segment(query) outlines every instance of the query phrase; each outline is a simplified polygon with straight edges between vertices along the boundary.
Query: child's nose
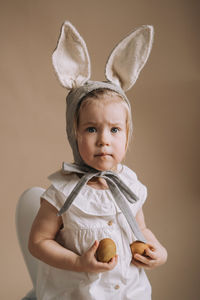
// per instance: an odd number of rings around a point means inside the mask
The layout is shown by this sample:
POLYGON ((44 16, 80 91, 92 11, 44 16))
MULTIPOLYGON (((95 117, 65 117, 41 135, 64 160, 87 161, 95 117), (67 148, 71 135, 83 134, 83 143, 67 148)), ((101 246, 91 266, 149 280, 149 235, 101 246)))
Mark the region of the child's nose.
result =
POLYGON ((109 133, 105 130, 101 132, 99 132, 98 137, 98 138, 97 142, 99 146, 103 146, 111 144, 110 143, 110 137, 109 133))

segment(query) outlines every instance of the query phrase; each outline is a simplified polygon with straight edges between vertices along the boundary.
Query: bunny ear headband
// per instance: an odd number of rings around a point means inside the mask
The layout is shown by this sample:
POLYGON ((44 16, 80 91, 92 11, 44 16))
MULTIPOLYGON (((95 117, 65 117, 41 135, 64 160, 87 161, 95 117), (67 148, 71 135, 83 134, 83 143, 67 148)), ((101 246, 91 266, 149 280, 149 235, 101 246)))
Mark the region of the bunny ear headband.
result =
POLYGON ((90 60, 86 44, 83 39, 75 28, 70 22, 67 21, 63 24, 57 46, 52 57, 53 65, 59 80, 62 85, 70 91, 67 97, 67 133, 69 141, 73 151, 75 162, 79 164, 83 163, 78 151, 75 134, 74 125, 74 118, 77 107, 82 98, 92 91, 101 88, 109 89, 115 91, 121 95, 130 107, 129 101, 124 92, 130 89, 135 83, 149 56, 152 47, 153 37, 153 27, 148 25, 142 26, 138 28, 124 39, 114 48, 107 61, 105 70, 106 82, 96 81, 90 81, 91 69, 90 60))

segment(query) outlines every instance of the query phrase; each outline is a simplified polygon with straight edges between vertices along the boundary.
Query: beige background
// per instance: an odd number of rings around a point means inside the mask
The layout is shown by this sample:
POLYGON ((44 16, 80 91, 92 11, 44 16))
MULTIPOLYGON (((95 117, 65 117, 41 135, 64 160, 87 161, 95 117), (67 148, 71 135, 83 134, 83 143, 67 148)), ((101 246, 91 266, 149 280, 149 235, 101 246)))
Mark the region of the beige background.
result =
POLYGON ((11 300, 19 300, 32 286, 19 249, 15 231, 15 208, 19 196, 27 187, 48 185, 47 175, 60 167, 62 161, 72 161, 72 156, 65 135, 65 101, 66 91, 60 87, 55 77, 51 63, 51 55, 56 44, 61 24, 67 19, 75 25, 87 43, 92 62, 92 79, 104 80, 104 66, 108 55, 115 44, 136 27, 143 24, 152 24, 155 28, 155 40, 152 53, 135 86, 128 94, 132 102, 135 131, 133 141, 128 153, 126 163, 137 172, 140 179, 147 185, 149 192, 148 200, 144 208, 147 224, 167 248, 169 253, 168 264, 148 273, 153 287, 153 300, 166 300, 170 299, 193 300, 200 299, 199 280, 199 127, 199 79, 199 57, 200 45, 199 32, 200 24, 199 20, 200 2, 193 0, 104 0, 98 1, 56 0, 0 0, 0 75, 1 95, 0 99, 1 167, 1 257, 1 278, 0 299, 11 300))

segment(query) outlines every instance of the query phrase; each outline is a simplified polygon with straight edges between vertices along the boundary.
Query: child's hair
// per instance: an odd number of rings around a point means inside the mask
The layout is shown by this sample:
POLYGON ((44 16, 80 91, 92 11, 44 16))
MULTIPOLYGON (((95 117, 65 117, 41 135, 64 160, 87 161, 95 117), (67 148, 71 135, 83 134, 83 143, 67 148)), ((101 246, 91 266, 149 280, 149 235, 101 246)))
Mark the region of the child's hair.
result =
MULTIPOLYGON (((126 122, 127 137, 126 148, 127 148, 131 138, 133 129, 132 120, 131 109, 121 95, 119 94, 115 91, 108 89, 104 88, 100 88, 90 92, 85 96, 82 98, 76 111, 74 121, 75 131, 77 135, 77 133, 79 122, 79 118, 81 110, 90 103, 95 100, 99 100, 103 98, 104 101, 106 101, 106 96, 112 97, 113 98, 113 102, 117 102, 122 104, 125 107, 127 115, 126 122)), ((110 98, 108 101, 112 101, 110 98)))

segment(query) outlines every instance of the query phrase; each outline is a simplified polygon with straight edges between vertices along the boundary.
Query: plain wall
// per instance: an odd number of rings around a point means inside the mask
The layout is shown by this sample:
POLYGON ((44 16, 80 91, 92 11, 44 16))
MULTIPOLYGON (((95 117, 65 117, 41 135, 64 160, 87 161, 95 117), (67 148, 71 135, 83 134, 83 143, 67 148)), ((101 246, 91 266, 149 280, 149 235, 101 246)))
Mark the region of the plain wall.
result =
POLYGON ((167 300, 172 299, 195 300, 200 298, 199 279, 199 214, 200 208, 199 193, 199 110, 200 106, 199 91, 199 60, 200 46, 199 33, 200 23, 199 18, 200 4, 199 0, 114 0, 104 1, 86 0, 82 1, 72 0, 6 0, 0 2, 0 95, 1 187, 1 207, 0 211, 1 233, 1 279, 0 298, 7 300, 19 300, 32 286, 19 248, 15 230, 15 209, 20 194, 26 189, 33 186, 48 187, 47 176, 61 166, 62 161, 72 162, 72 155, 65 135, 65 99, 67 91, 58 84, 51 63, 51 56, 57 42, 61 25, 66 19, 73 23, 86 41, 92 62, 92 80, 104 80, 104 67, 108 56, 115 45, 136 27, 145 24, 152 24, 155 29, 155 39, 151 55, 135 86, 127 94, 132 103, 134 126, 133 139, 129 149, 125 163, 137 173, 139 178, 148 188, 148 199, 144 207, 147 224, 166 247, 169 255, 167 264, 154 270, 147 272, 153 287, 153 300, 167 300))

